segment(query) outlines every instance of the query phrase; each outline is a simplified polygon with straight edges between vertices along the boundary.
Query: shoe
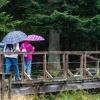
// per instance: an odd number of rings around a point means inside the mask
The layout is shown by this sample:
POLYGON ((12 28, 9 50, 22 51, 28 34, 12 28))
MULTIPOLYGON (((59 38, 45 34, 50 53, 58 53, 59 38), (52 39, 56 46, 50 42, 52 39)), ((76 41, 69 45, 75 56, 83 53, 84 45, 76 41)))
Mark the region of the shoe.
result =
POLYGON ((21 78, 16 78, 15 81, 21 81, 21 78))

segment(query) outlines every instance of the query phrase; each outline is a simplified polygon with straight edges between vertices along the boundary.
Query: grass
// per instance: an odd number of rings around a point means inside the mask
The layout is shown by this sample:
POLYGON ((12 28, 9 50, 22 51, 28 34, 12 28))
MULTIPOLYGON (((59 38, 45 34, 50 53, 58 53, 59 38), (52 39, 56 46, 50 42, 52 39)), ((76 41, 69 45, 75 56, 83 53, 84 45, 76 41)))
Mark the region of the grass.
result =
MULTIPOLYGON (((75 92, 77 91, 73 91, 71 92, 64 92, 56 94, 48 94, 34 95, 23 96, 21 95, 13 96, 11 100, 100 100, 100 94, 90 94, 87 92, 83 91, 79 91, 75 92)), ((8 100, 6 97, 5 100, 8 100)))

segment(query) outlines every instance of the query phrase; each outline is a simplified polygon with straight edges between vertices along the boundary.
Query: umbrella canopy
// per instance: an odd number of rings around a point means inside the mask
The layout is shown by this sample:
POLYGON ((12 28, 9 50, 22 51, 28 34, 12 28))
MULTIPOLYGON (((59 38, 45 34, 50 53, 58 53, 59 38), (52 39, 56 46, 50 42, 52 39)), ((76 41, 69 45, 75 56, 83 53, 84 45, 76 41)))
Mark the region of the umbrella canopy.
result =
POLYGON ((2 42, 6 44, 14 44, 22 41, 26 39, 24 38, 27 38, 27 36, 24 32, 18 31, 11 31, 13 32, 9 32, 3 39, 2 42))
POLYGON ((41 36, 37 35, 33 34, 34 35, 28 35, 26 39, 24 40, 29 41, 41 41, 46 40, 41 36))

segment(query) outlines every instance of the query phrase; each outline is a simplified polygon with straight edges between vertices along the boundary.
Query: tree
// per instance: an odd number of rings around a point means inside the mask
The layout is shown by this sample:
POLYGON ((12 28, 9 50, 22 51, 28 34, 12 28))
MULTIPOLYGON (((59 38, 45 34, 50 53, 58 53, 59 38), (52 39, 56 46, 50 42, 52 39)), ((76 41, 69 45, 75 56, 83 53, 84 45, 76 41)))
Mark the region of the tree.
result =
MULTIPOLYGON (((22 21, 14 20, 13 17, 5 12, 1 11, 0 14, 0 32, 4 33, 4 34, 2 34, 0 38, 2 41, 2 36, 3 38, 6 32, 8 32, 14 29, 16 29, 14 28, 22 23, 22 21)), ((0 0, 0 8, 2 9, 3 6, 7 5, 8 2, 9 4, 9 1, 7 0, 0 0)))
POLYGON ((0 0, 0 8, 4 6, 8 3, 10 2, 7 0, 0 0))
MULTIPOLYGON (((22 29, 28 33, 36 33, 43 34, 43 33, 51 39, 47 40, 49 41, 49 46, 47 45, 45 46, 49 49, 47 50, 60 50, 60 46, 61 48, 62 46, 63 50, 94 50, 94 46, 93 44, 99 45, 100 36, 99 33, 100 33, 99 28, 100 18, 99 14, 100 10, 100 0, 29 0, 11 0, 11 1, 7 7, 5 7, 6 11, 16 19, 19 20, 23 20, 23 26, 20 28, 22 29), (61 37, 59 36, 66 36, 66 39, 64 40, 60 40, 61 37), (68 45, 67 48, 65 48, 65 45, 68 45), (17 14, 16 12, 17 10, 17 14), (55 38, 56 36, 56 40, 55 38)), ((60 57, 58 57, 56 61, 60 61, 60 57)), ((54 57, 51 56, 50 60, 51 58, 51 62, 54 57)), ((58 69, 60 68, 58 65, 58 69)))

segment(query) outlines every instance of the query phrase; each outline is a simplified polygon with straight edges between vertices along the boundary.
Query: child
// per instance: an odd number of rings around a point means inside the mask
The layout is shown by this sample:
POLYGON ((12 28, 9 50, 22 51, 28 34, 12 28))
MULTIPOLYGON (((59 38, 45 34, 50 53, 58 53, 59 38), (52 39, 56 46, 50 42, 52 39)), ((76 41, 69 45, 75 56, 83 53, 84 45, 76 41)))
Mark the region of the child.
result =
MULTIPOLYGON (((30 77, 31 79, 31 70, 32 58, 32 54, 26 54, 28 55, 24 55, 24 63, 25 71, 29 78, 30 77)), ((30 52, 34 53, 35 51, 35 47, 30 44, 29 41, 23 41, 25 42, 21 45, 20 50, 23 52, 30 52)))
POLYGON ((5 48, 4 47, 4 52, 6 52, 5 57, 6 68, 5 69, 5 73, 9 74, 10 73, 10 69, 11 65, 14 65, 15 71, 15 80, 17 81, 21 80, 20 77, 19 73, 18 60, 18 54, 11 54, 11 52, 16 52, 20 51, 19 46, 19 44, 13 44, 15 45, 11 44, 7 44, 5 48))

